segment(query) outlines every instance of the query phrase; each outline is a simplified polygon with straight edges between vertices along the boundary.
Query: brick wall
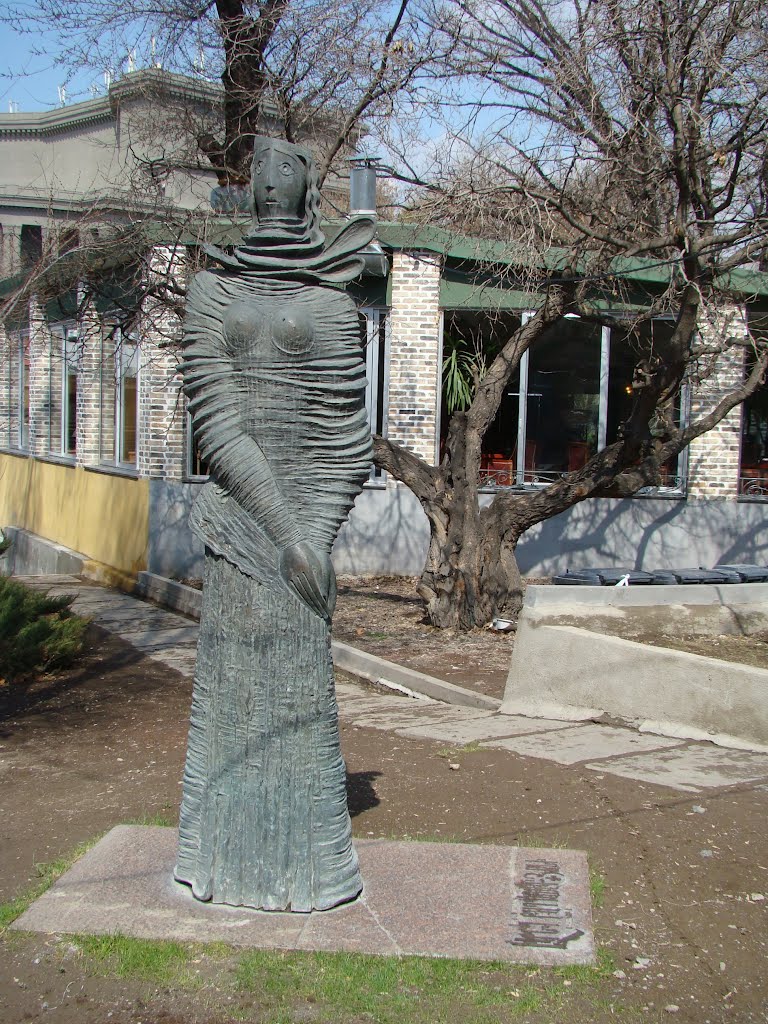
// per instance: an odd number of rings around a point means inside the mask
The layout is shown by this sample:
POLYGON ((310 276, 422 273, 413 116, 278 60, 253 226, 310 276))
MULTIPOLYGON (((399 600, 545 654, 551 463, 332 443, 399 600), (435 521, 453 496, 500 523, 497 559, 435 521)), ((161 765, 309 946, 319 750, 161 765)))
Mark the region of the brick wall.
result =
POLYGON ((22 447, 22 441, 21 436, 22 430, 20 413, 21 409, 21 400, 20 396, 22 371, 21 366, 28 350, 28 326, 21 330, 13 332, 10 341, 9 394, 9 447, 14 448, 22 447))
POLYGON ((45 456, 50 451, 51 397, 51 381, 50 377, 51 357, 51 337, 45 315, 37 300, 34 298, 30 301, 29 314, 29 453, 39 456, 45 456))
POLYGON ((442 320, 439 304, 441 261, 435 254, 419 252, 412 253, 394 252, 393 257, 391 293, 389 391, 387 430, 389 439, 405 446, 430 464, 435 462, 439 422, 442 339, 442 320))
POLYGON ((159 347, 157 335, 150 331, 141 336, 139 383, 139 422, 138 467, 141 476, 180 480, 184 474, 184 409, 180 378, 176 371, 178 357, 175 348, 159 347))
MULTIPOLYGON (((748 334, 744 308, 731 306, 717 311, 708 311, 702 318, 700 333, 705 346, 713 351, 725 345, 725 349, 710 361, 705 357, 702 361, 702 379, 693 385, 691 399, 691 419, 694 420, 712 410, 723 396, 742 383, 744 370, 744 347, 728 346, 728 341, 744 339, 748 334)), ((712 429, 692 442, 689 451, 688 495, 695 498, 736 498, 738 490, 741 444, 742 408, 738 405, 712 429)))
POLYGON ((12 345, 16 343, 9 337, 4 325, 0 322, 0 448, 12 447, 11 430, 11 377, 12 345))
MULTIPOLYGON (((181 481, 185 474, 185 408, 180 376, 177 372, 179 358, 180 324, 177 317, 155 300, 147 299, 142 311, 141 328, 141 359, 139 375, 139 442, 138 466, 140 475, 181 481)), ((182 278, 185 271, 183 254, 171 247, 155 247, 149 261, 149 274, 182 278)))
MULTIPOLYGON (((114 362, 102 367, 102 325, 99 317, 91 305, 86 305, 79 326, 77 389, 76 398, 76 461, 78 465, 98 465, 100 458, 101 381, 103 376, 109 392, 114 375, 114 362)), ((109 414, 109 403, 107 403, 108 418, 105 427, 108 442, 114 432, 114 408, 109 414)), ((113 361, 113 350, 110 346, 109 352, 113 361)), ((112 384, 111 389, 113 397, 114 389, 112 384)))

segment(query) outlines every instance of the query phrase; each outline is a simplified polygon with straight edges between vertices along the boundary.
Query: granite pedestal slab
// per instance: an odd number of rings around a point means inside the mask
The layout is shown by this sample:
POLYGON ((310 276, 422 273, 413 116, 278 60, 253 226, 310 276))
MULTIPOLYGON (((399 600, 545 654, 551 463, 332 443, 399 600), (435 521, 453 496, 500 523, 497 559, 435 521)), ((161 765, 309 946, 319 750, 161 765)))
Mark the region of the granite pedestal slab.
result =
POLYGON ((67 872, 12 925, 15 929, 51 933, 122 934, 141 938, 205 942, 222 941, 238 946, 304 951, 346 951, 383 955, 412 955, 490 960, 549 965, 594 963, 594 950, 586 854, 579 851, 380 840, 355 841, 366 889, 356 901, 329 911, 306 913, 267 912, 194 900, 188 887, 172 879, 177 840, 175 829, 144 826, 117 826, 67 872))

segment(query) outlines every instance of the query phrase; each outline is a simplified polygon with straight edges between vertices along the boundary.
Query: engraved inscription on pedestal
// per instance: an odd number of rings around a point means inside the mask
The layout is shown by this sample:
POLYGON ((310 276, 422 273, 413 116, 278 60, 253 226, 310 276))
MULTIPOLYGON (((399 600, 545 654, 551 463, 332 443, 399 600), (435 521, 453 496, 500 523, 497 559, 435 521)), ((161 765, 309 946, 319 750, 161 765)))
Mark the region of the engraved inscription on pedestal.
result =
POLYGON ((543 851, 540 856, 530 850, 520 850, 514 878, 515 914, 512 924, 511 936, 508 940, 510 945, 538 949, 566 950, 575 945, 585 936, 585 931, 575 925, 573 907, 567 891, 568 879, 559 860, 543 851))

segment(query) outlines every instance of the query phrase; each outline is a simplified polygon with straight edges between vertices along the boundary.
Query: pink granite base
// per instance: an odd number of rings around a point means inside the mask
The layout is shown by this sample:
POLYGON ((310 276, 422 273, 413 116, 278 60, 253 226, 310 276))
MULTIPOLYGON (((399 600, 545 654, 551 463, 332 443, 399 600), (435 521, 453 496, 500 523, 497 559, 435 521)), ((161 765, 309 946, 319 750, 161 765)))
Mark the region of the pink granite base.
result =
POLYGON ((273 913, 198 902, 187 888, 171 878, 176 850, 176 831, 161 827, 117 826, 15 922, 13 928, 50 933, 120 934, 145 938, 203 942, 222 941, 238 946, 292 950, 347 951, 383 955, 420 955, 555 965, 595 962, 586 854, 580 851, 378 840, 356 840, 365 887, 357 901, 334 910, 307 914, 273 913))

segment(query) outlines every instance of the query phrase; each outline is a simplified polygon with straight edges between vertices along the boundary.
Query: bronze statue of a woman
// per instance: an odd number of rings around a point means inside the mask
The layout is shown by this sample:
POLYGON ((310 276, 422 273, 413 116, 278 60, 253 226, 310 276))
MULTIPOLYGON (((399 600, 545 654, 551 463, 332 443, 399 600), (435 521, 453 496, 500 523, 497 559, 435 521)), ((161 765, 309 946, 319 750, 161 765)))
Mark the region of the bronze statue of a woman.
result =
POLYGON ((355 304, 337 285, 358 276, 363 262, 354 254, 372 238, 373 221, 354 220, 327 246, 319 225, 319 195, 309 153, 301 147, 260 136, 255 141, 252 169, 254 231, 233 254, 209 250, 221 267, 197 274, 188 296, 182 370, 195 436, 211 475, 192 512, 192 525, 206 546, 202 613, 181 813, 176 879, 189 884, 198 899, 271 910, 324 910, 356 897, 362 888, 347 809, 345 768, 340 751, 330 644, 330 622, 335 600, 335 579, 329 556, 333 542, 370 470, 371 439, 364 409, 365 370, 355 304))

